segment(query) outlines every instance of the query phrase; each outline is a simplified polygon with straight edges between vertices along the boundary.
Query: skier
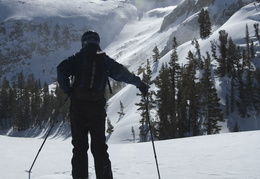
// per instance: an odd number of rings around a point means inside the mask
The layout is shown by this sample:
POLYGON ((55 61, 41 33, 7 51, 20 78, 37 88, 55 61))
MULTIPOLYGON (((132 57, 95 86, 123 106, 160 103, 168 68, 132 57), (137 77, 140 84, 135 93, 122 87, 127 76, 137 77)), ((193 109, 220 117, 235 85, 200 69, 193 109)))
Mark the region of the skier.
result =
POLYGON ((87 152, 89 148, 88 133, 90 133, 91 138, 91 142, 90 146, 92 154, 94 158, 95 170, 97 179, 113 179, 112 175, 111 164, 107 150, 108 148, 105 135, 105 120, 106 116, 105 105, 106 101, 104 94, 106 83, 109 77, 119 81, 134 85, 139 89, 144 96, 146 96, 149 87, 138 77, 128 71, 127 68, 117 62, 101 51, 100 45, 100 38, 97 32, 91 31, 87 31, 82 36, 81 40, 82 48, 79 52, 64 60, 57 66, 57 74, 59 86, 71 99, 70 110, 71 130, 72 136, 73 154, 71 162, 72 166, 72 175, 73 179, 88 179, 88 157, 87 152), (71 77, 73 77, 74 84, 70 85, 71 77))

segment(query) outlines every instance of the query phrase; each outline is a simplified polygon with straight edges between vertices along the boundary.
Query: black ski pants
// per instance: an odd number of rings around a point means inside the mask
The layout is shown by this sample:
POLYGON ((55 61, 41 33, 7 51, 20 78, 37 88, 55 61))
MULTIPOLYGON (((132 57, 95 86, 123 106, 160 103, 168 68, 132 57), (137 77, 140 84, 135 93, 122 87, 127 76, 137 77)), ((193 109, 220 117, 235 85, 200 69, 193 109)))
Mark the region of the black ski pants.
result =
POLYGON ((90 145, 94 160, 96 176, 97 179, 113 179, 112 174, 111 165, 107 151, 108 147, 106 143, 105 130, 105 120, 106 116, 105 105, 105 100, 93 101, 83 101, 72 98, 70 108, 71 130, 72 135, 73 155, 71 163, 72 163, 72 174, 73 178, 88 179, 88 156, 87 152, 89 148, 88 132, 90 133, 91 141, 91 145, 90 145))

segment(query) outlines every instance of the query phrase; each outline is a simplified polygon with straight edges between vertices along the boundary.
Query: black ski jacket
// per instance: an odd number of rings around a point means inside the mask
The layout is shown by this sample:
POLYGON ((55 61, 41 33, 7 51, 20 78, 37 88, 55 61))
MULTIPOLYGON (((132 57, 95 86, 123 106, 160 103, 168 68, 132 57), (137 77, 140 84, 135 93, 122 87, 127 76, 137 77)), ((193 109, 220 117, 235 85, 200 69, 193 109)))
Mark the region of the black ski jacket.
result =
MULTIPOLYGON (((107 80, 107 75, 115 80, 123 82, 134 85, 139 88, 143 83, 139 77, 129 72, 129 70, 124 66, 108 56, 104 52, 100 52, 101 50, 99 46, 100 45, 92 44, 88 44, 77 53, 66 59, 61 62, 57 67, 57 77, 60 88, 67 94, 72 92, 75 85, 81 86, 82 82, 77 81, 77 77, 72 88, 70 86, 70 77, 72 76, 76 77, 84 74, 84 68, 82 68, 82 60, 86 58, 86 56, 96 54, 98 51, 98 54, 103 55, 102 62, 97 65, 103 66, 96 72, 99 80, 94 83, 94 89, 95 93, 104 93, 107 80)), ((85 71, 89 71, 86 68, 85 71)))

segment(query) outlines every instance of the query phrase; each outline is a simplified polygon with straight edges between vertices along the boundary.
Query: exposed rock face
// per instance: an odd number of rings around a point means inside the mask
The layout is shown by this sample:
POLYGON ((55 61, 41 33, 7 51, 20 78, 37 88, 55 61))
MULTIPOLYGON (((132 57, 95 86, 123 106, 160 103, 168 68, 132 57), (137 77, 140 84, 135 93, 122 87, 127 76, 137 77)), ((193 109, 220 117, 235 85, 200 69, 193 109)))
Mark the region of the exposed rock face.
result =
POLYGON ((250 3, 254 2, 254 0, 232 0, 227 2, 222 0, 186 0, 174 9, 172 13, 165 17, 160 29, 160 32, 166 31, 172 27, 176 27, 172 31, 171 35, 164 50, 163 50, 162 54, 164 54, 171 50, 173 37, 177 37, 178 44, 181 44, 190 40, 194 38, 199 38, 199 28, 197 20, 198 20, 198 15, 202 8, 208 9, 211 20, 211 25, 212 23, 213 30, 219 27, 225 23, 234 13, 244 6, 250 3))

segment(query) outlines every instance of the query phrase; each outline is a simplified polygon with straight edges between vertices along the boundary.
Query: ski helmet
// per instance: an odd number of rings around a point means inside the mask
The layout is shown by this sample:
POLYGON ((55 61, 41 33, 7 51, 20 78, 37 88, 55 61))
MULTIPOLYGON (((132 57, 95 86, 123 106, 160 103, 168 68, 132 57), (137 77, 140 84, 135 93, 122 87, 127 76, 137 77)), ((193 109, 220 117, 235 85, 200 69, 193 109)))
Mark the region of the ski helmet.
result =
POLYGON ((100 38, 97 32, 93 31, 88 31, 84 33, 81 38, 82 47, 83 47, 88 43, 94 43, 99 45, 100 43, 100 38))

